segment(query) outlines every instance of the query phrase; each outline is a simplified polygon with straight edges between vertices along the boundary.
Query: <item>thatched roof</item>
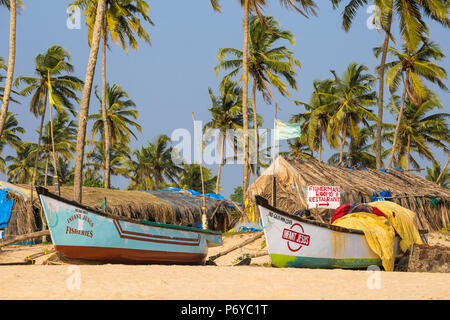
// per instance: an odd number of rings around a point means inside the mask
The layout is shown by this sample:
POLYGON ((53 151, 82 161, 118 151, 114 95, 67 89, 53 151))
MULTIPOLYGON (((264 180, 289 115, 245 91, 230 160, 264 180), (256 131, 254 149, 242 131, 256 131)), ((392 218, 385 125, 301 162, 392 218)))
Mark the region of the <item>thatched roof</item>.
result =
MULTIPOLYGON (((183 192, 167 191, 157 191, 149 192, 105 189, 103 188, 83 187, 82 204, 98 210, 102 210, 102 202, 106 199, 107 212, 113 215, 136 219, 140 219, 178 225, 195 226, 201 223, 202 205, 201 197, 189 195, 183 192)), ((10 190, 8 197, 14 197, 15 201, 12 211, 11 219, 6 234, 10 235, 17 235, 36 231, 40 229, 40 205, 35 192, 33 198, 34 212, 30 210, 30 188, 26 185, 14 185, 1 182, 0 188, 6 188, 10 190)), ((230 221, 228 203, 224 200, 217 200, 206 197, 206 212, 210 229, 224 231, 230 229, 230 221)), ((60 191, 63 198, 73 201, 73 187, 63 186, 60 191)), ((57 194, 54 187, 48 187, 50 192, 57 194)))
MULTIPOLYGON (((306 195, 307 185, 339 186, 341 190, 341 203, 362 202, 371 202, 371 197, 384 190, 389 191, 392 196, 392 200, 419 213, 419 222, 424 228, 437 229, 449 223, 450 217, 450 190, 442 187, 411 172, 390 169, 386 170, 367 169, 359 170, 331 166, 314 159, 303 160, 295 159, 286 160, 280 156, 255 182, 249 189, 251 195, 260 195, 272 201, 272 177, 275 170, 277 197, 277 207, 291 213, 307 208, 306 195)), ((332 213, 330 210, 312 209, 319 220, 327 221, 332 213)))

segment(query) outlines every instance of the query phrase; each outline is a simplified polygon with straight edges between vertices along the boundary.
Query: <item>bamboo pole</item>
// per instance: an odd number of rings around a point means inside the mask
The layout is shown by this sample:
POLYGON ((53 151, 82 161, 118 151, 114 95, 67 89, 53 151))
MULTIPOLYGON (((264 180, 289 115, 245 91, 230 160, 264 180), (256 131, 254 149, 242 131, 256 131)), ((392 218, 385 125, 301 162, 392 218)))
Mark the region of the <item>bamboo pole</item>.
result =
POLYGON ((44 231, 35 232, 17 236, 11 239, 4 241, 3 240, 0 244, 0 247, 6 246, 20 241, 26 240, 43 236, 47 236, 50 235, 50 231, 48 230, 42 230, 44 231))
POLYGON ((231 248, 230 248, 215 255, 210 257, 209 260, 209 261, 213 261, 220 257, 225 255, 248 244, 253 242, 262 237, 264 233, 262 232, 258 232, 256 235, 231 248))
POLYGON ((446 169, 450 160, 450 157, 448 157, 446 164, 445 163, 443 170, 442 168, 441 172, 436 181, 436 183, 438 183, 446 169))

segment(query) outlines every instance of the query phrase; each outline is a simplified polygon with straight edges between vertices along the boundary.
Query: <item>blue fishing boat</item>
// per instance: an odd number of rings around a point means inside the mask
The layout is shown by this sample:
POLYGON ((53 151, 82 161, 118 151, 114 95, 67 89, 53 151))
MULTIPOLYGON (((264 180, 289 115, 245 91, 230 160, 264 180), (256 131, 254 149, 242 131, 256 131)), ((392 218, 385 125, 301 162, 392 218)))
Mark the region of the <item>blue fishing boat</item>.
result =
POLYGON ((37 191, 48 226, 53 243, 57 252, 67 259, 83 260, 107 263, 142 264, 204 264, 206 259, 208 247, 222 245, 222 237, 220 232, 191 227, 167 224, 112 215, 60 197, 51 193, 46 188, 38 187, 37 191))

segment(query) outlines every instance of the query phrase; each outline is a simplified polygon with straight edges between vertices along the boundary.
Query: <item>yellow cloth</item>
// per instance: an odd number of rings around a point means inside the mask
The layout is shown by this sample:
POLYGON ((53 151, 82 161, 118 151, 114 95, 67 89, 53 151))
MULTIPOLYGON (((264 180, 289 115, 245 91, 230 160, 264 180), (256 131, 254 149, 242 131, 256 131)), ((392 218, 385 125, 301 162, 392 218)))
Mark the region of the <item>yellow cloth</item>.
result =
POLYGON ((357 213, 350 213, 334 221, 332 225, 361 230, 363 231, 367 242, 370 248, 381 258, 383 266, 386 271, 392 271, 394 268, 395 257, 394 256, 394 250, 395 232, 389 223, 388 219, 376 215, 372 213, 359 212, 357 213))
POLYGON ((341 226, 347 228, 358 229, 363 231, 367 242, 369 246, 382 260, 383 267, 387 271, 393 271, 395 259, 394 252, 395 230, 401 238, 399 245, 401 250, 404 252, 414 243, 423 244, 419 233, 415 225, 416 216, 414 212, 390 201, 377 201, 367 204, 380 210, 389 218, 382 217, 371 213, 364 213, 358 212, 348 214, 334 221, 333 225, 341 226))
POLYGON ((423 244, 420 235, 416 226, 416 214, 412 211, 399 205, 399 204, 389 201, 376 201, 367 204, 373 207, 375 207, 382 211, 382 212, 388 216, 390 224, 394 227, 401 239, 400 244, 400 249, 404 252, 411 247, 412 244, 423 244))

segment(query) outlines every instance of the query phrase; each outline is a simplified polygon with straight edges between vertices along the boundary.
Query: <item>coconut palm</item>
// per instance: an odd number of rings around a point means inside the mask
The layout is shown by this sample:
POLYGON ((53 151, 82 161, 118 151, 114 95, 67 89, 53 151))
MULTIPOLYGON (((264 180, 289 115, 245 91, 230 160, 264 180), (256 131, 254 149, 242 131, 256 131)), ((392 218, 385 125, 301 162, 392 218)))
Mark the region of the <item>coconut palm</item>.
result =
MULTIPOLYGON (((204 193, 210 193, 214 192, 217 179, 211 172, 211 169, 209 169, 196 163, 190 164, 183 164, 183 169, 181 170, 178 178, 179 182, 175 184, 178 188, 194 190, 198 192, 202 192, 202 178, 203 182, 204 193), (200 168, 203 170, 201 175, 200 168)), ((216 189, 215 193, 218 194, 220 191, 216 189)))
MULTIPOLYGON (((141 126, 134 120, 138 120, 139 113, 136 109, 136 105, 129 97, 128 93, 123 90, 119 85, 114 84, 110 87, 109 82, 106 87, 106 116, 107 122, 110 128, 108 139, 111 145, 119 141, 126 144, 130 142, 131 136, 137 139, 136 134, 130 129, 133 127, 139 132, 141 132, 141 126)), ((90 115, 88 119, 94 119, 91 132, 93 140, 99 132, 102 136, 105 135, 102 106, 98 113, 90 115)), ((98 94, 97 90, 94 91, 100 104, 102 103, 102 99, 98 94)), ((107 168, 108 164, 105 164, 105 168, 107 168)))
MULTIPOLYGON (((3 154, 3 150, 6 145, 8 145, 17 150, 22 146, 22 139, 18 136, 25 133, 25 129, 17 124, 19 124, 15 114, 8 112, 6 119, 2 136, 0 138, 0 155, 3 154)), ((5 173, 6 164, 5 159, 0 156, 0 172, 5 173)))
POLYGON ((100 39, 103 28, 103 16, 104 18, 106 0, 98 0, 95 21, 92 33, 92 37, 90 53, 81 102, 81 106, 79 115, 78 128, 77 142, 75 159, 74 182, 74 200, 81 203, 82 199, 82 178, 84 151, 88 118, 90 99, 95 69, 97 61, 98 51, 100 43, 100 39))
MULTIPOLYGON (((399 24, 399 29, 405 42, 412 48, 417 46, 420 43, 422 34, 426 31, 426 25, 423 19, 423 15, 429 17, 447 27, 450 25, 448 17, 448 6, 447 1, 388 0, 349 0, 343 12, 343 20, 342 25, 345 31, 349 30, 358 10, 362 8, 366 9, 367 5, 371 3, 375 4, 379 11, 379 21, 384 32, 384 40, 379 68, 378 113, 377 129, 375 143, 376 141, 376 149, 377 167, 381 168, 382 147, 381 143, 382 137, 383 110, 384 100, 384 80, 385 66, 390 38, 394 40, 391 30, 393 19, 397 17, 399 24)), ((334 9, 338 7, 342 0, 331 0, 334 9)))
POLYGON ((141 147, 139 150, 135 150, 132 155, 135 159, 130 158, 125 164, 129 171, 128 176, 131 180, 129 188, 149 190, 152 189, 158 189, 164 185, 167 180, 172 183, 176 183, 177 178, 182 169, 173 160, 172 155, 174 151, 170 138, 166 135, 159 135, 153 143, 149 143, 147 147, 141 147))
MULTIPOLYGON (((398 113, 396 132, 394 133, 393 146, 388 163, 388 168, 392 165, 395 151, 396 152, 399 128, 403 114, 404 106, 407 95, 411 102, 418 106, 428 95, 428 91, 424 84, 422 78, 436 84, 444 90, 448 90, 442 80, 446 79, 447 75, 445 69, 437 65, 431 61, 433 59, 438 61, 445 57, 439 45, 430 41, 426 41, 420 46, 411 52, 405 44, 403 47, 403 53, 389 46, 388 52, 395 57, 395 60, 386 64, 388 70, 386 76, 386 82, 392 92, 396 91, 401 83, 403 84, 403 91, 400 109, 398 113)), ((377 56, 380 52, 380 48, 375 48, 374 51, 377 56)))
POLYGON ((339 165, 343 164, 343 154, 347 136, 349 136, 354 139, 356 144, 359 144, 360 129, 359 125, 362 124, 369 127, 368 120, 376 120, 376 116, 367 108, 376 103, 376 92, 372 91, 372 87, 375 79, 372 75, 367 72, 368 68, 363 65, 359 65, 355 63, 351 63, 347 68, 342 77, 339 77, 332 69, 331 72, 334 76, 333 83, 333 89, 331 93, 323 92, 316 93, 325 98, 325 104, 315 109, 311 116, 313 118, 320 114, 328 112, 331 116, 328 123, 327 130, 327 135, 331 146, 335 148, 340 145, 339 165))
MULTIPOLYGON (((243 185, 244 199, 247 199, 247 191, 249 180, 249 174, 248 170, 250 169, 249 157, 248 122, 247 102, 248 96, 248 60, 249 12, 251 11, 255 11, 263 22, 264 20, 260 12, 260 7, 266 5, 266 0, 239 0, 244 11, 243 36, 242 65, 243 75, 242 74, 243 90, 243 105, 242 109, 243 115, 243 129, 244 137, 243 142, 244 148, 243 185)), ((280 4, 281 5, 294 10, 306 17, 312 15, 316 15, 316 5, 314 1, 310 0, 279 0, 280 4)), ((211 0, 211 3, 214 9, 220 11, 219 0, 211 0)))
MULTIPOLYGON (((419 168, 419 165, 413 156, 413 152, 434 162, 437 162, 430 148, 432 146, 444 151, 448 152, 450 141, 450 130, 447 123, 450 113, 437 113, 431 112, 435 109, 442 109, 443 105, 435 94, 430 94, 429 98, 425 100, 418 107, 407 98, 404 103, 404 113, 398 129, 399 148, 395 163, 396 167, 410 168, 410 162, 415 168, 419 168)), ((391 100, 390 106, 391 111, 394 115, 399 113, 400 97, 394 96, 391 100)), ((385 136, 387 141, 392 141, 395 133, 394 129, 395 125, 386 125, 386 129, 385 136)))
POLYGON ((210 87, 208 90, 212 105, 212 106, 209 110, 213 119, 205 124, 203 130, 205 132, 211 129, 220 129, 220 147, 219 145, 220 154, 218 172, 215 190, 218 194, 222 167, 224 163, 224 153, 227 134, 227 130, 233 130, 242 129, 243 116, 242 113, 242 88, 239 87, 237 83, 228 79, 223 84, 222 92, 219 97, 215 97, 210 87))
MULTIPOLYGON (((23 95, 32 95, 30 103, 30 112, 37 117, 41 115, 41 120, 39 132, 38 144, 37 148, 39 149, 47 106, 47 98, 50 103, 49 113, 50 115, 50 127, 53 127, 53 116, 52 112, 53 106, 59 115, 68 111, 73 115, 77 114, 72 101, 79 102, 76 91, 80 91, 82 86, 82 81, 76 77, 69 75, 73 72, 74 68, 70 63, 71 57, 68 51, 62 47, 56 45, 51 47, 43 54, 39 54, 35 59, 35 76, 22 76, 15 79, 15 86, 19 86, 22 82, 25 86, 19 93, 23 95)), ((55 172, 55 185, 58 186, 56 160, 56 154, 53 150, 53 165, 55 172)), ((38 162, 39 151, 35 152, 35 168, 38 162)), ((37 170, 31 182, 33 188, 36 181, 37 170)), ((50 135, 53 135, 53 130, 50 130, 50 135)))
POLYGON ((20 184, 25 184, 30 182, 32 178, 34 169, 33 164, 33 159, 29 155, 33 148, 33 143, 24 143, 16 149, 17 154, 14 156, 9 156, 5 159, 9 164, 6 169, 7 169, 8 182, 20 184))
MULTIPOLYGON (((374 148, 370 140, 374 136, 375 127, 373 126, 361 128, 359 137, 357 143, 355 139, 351 139, 347 152, 343 152, 342 159, 342 165, 346 167, 357 168, 376 168, 376 157, 372 153, 374 148)), ((338 165, 340 158, 340 153, 335 153, 329 158, 328 163, 332 165, 338 165)))
MULTIPOLYGON (((128 49, 128 45, 133 49, 138 49, 138 43, 135 35, 146 42, 150 44, 150 37, 141 24, 139 16, 152 25, 152 21, 148 16, 149 6, 146 1, 141 0, 131 1, 107 0, 104 16, 102 35, 103 44, 102 59, 102 91, 101 100, 103 121, 103 125, 106 137, 109 137, 111 129, 107 120, 106 101, 107 90, 106 71, 106 51, 109 34, 113 42, 121 45, 126 53, 128 49)), ((77 0, 70 5, 76 5, 85 9, 86 23, 89 29, 88 38, 91 43, 93 29, 95 24, 97 1, 77 0)), ((110 138, 105 140, 106 165, 105 188, 110 188, 110 165, 111 159, 108 151, 112 143, 110 138)))
POLYGON ((334 98, 327 95, 329 94, 333 94, 334 90, 333 81, 329 79, 325 80, 316 80, 313 84, 314 89, 309 103, 298 101, 293 101, 298 105, 302 105, 306 108, 307 112, 302 113, 292 116, 291 122, 301 124, 301 129, 302 135, 296 144, 307 145, 313 153, 318 148, 318 160, 322 162, 321 157, 323 149, 323 144, 324 136, 327 140, 331 140, 326 136, 329 121, 332 115, 328 110, 324 110, 321 112, 317 112, 316 109, 332 101, 334 98), (326 95, 319 94, 321 93, 326 95))
MULTIPOLYGON (((7 71, 7 67, 5 63, 5 61, 1 56, 0 59, 0 70, 2 69, 6 71, 7 71)), ((0 99, 3 100, 5 87, 0 86, 0 99)), ((0 83, 4 81, 6 77, 5 77, 0 74, 0 83)), ((21 103, 14 99, 10 96, 9 101, 12 101, 16 103, 21 103)), ((13 92, 15 95, 19 95, 19 93, 11 89, 11 96, 13 92)))
MULTIPOLYGON (((253 80, 252 101, 254 132, 254 140, 255 149, 258 150, 258 133, 256 105, 256 91, 260 91, 266 103, 272 101, 276 104, 270 87, 274 87, 284 96, 290 96, 287 86, 297 90, 295 76, 296 74, 295 67, 301 67, 300 62, 291 55, 294 53, 283 46, 276 46, 280 40, 285 40, 289 41, 291 45, 295 45, 295 37, 290 31, 279 29, 279 23, 272 17, 265 17, 265 23, 270 28, 270 32, 267 28, 256 16, 251 16, 249 23, 250 27, 249 36, 249 43, 248 72, 253 80)), ((223 69, 232 71, 224 77, 222 84, 230 78, 237 75, 242 69, 242 51, 234 48, 221 48, 217 56, 220 62, 216 67, 216 71, 223 69), (231 57, 231 59, 225 60, 226 57, 231 57)), ((256 164, 259 159, 256 157, 256 164)))
POLYGON ((73 159, 73 153, 75 150, 75 141, 77 124, 75 120, 69 118, 68 114, 64 112, 57 114, 52 121, 50 121, 43 127, 42 142, 42 148, 35 144, 34 144, 29 156, 36 158, 36 153, 38 153, 38 157, 45 160, 44 183, 47 187, 47 178, 49 170, 49 160, 54 157, 55 161, 51 165, 51 169, 56 173, 55 166, 55 162, 57 167, 59 157, 65 160, 73 159))

